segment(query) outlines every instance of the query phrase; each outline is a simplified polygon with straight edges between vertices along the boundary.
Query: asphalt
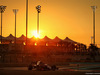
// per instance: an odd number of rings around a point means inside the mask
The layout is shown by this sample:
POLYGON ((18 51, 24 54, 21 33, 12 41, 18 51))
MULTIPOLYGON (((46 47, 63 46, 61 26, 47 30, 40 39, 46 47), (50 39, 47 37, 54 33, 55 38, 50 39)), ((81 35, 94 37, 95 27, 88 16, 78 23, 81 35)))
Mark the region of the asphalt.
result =
POLYGON ((98 69, 87 69, 93 67, 95 68, 100 66, 100 64, 98 64, 92 65, 94 64, 88 65, 81 65, 78 67, 77 67, 76 63, 75 65, 71 65, 67 66, 69 65, 65 66, 58 66, 59 68, 59 70, 53 71, 41 71, 31 70, 31 71, 27 69, 29 68, 25 67, 0 67, 0 75, 100 75, 100 68, 98 69))
POLYGON ((26 70, 9 70, 5 69, 7 70, 0 70, 0 75, 86 75, 86 72, 82 72, 74 71, 58 71, 60 70, 56 71, 36 71, 30 70, 32 71, 26 70))

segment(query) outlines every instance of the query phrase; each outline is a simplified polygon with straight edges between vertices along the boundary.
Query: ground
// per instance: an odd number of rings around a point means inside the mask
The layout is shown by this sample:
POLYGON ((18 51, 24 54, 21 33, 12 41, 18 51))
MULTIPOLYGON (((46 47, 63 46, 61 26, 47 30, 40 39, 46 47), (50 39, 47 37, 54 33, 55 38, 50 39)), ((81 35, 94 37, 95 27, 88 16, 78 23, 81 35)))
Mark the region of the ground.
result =
POLYGON ((62 69, 62 68, 58 70, 54 71, 40 71, 32 70, 28 70, 27 67, 2 67, 4 68, 0 68, 0 75, 91 75, 89 74, 96 75, 98 72, 98 75, 100 75, 100 70, 96 71, 95 69, 95 71, 89 70, 78 70, 66 69, 62 69))
POLYGON ((66 65, 58 66, 56 67, 59 67, 59 70, 53 71, 40 71, 32 70, 28 70, 28 67, 17 67, 11 66, 13 67, 9 66, 7 67, 1 66, 0 67, 0 75, 100 75, 100 63, 84 63, 86 64, 82 63, 84 64, 80 63, 79 64, 79 68, 78 68, 76 63, 70 63, 70 65, 66 65))
POLYGON ((25 70, 27 71, 23 70, 0 70, 0 75, 87 75, 83 72, 75 72, 73 71, 74 72, 70 71, 31 71, 25 70))

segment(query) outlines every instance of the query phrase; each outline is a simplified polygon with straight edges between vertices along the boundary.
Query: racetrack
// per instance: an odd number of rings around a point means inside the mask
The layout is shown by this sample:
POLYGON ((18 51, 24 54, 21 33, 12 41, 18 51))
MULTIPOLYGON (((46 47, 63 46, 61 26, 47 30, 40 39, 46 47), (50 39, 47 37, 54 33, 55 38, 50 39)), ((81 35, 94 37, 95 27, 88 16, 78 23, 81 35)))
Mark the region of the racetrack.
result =
MULTIPOLYGON (((100 75, 100 70, 79 70, 73 69, 69 69, 67 65, 67 67, 63 66, 61 66, 60 65, 59 70, 53 71, 42 71, 32 70, 28 70, 28 68, 26 67, 1 67, 0 70, 0 75, 90 75, 88 73, 99 73, 100 75)), ((92 74, 92 75, 93 75, 94 74, 92 74)))
POLYGON ((32 71, 24 70, 0 70, 0 75, 85 75, 85 73, 84 72, 80 72, 70 71, 36 71, 30 70, 32 71))
POLYGON ((32 70, 28 70, 27 67, 2 67, 4 68, 0 68, 0 75, 85 75, 85 72, 73 71, 69 70, 71 71, 67 70, 63 70, 59 69, 61 70, 51 71, 42 71, 32 70))

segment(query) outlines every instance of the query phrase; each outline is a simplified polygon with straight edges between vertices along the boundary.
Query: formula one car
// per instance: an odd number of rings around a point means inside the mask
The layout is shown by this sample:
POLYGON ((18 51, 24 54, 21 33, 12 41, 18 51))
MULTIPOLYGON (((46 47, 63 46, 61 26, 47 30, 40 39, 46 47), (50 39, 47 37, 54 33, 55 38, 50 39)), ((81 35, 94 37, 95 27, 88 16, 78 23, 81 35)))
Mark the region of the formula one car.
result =
POLYGON ((40 71, 46 71, 53 70, 54 71, 59 69, 54 65, 50 66, 49 65, 44 63, 40 61, 36 61, 38 62, 31 62, 28 67, 28 70, 32 70, 33 69, 40 71))

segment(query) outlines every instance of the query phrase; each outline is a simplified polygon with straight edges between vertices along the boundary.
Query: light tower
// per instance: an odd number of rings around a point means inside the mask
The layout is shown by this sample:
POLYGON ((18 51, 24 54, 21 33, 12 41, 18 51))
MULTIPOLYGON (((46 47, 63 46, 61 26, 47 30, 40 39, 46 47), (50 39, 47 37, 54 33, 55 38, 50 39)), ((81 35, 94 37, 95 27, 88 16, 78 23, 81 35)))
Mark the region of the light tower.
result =
POLYGON ((16 15, 18 11, 18 9, 13 9, 13 11, 15 15, 15 50, 16 48, 16 15))
POLYGON ((98 6, 91 6, 91 7, 93 10, 93 43, 95 46, 95 11, 97 7, 98 6))
POLYGON ((37 15, 37 35, 39 35, 39 14, 41 11, 41 6, 39 4, 37 7, 36 5, 37 15))
POLYGON ((6 6, 1 5, 0 7, 1 19, 1 45, 2 43, 2 12, 3 14, 6 8, 6 6))
POLYGON ((26 51, 27 49, 27 40, 28 36, 27 38, 28 32, 28 0, 26 0, 26 51))

